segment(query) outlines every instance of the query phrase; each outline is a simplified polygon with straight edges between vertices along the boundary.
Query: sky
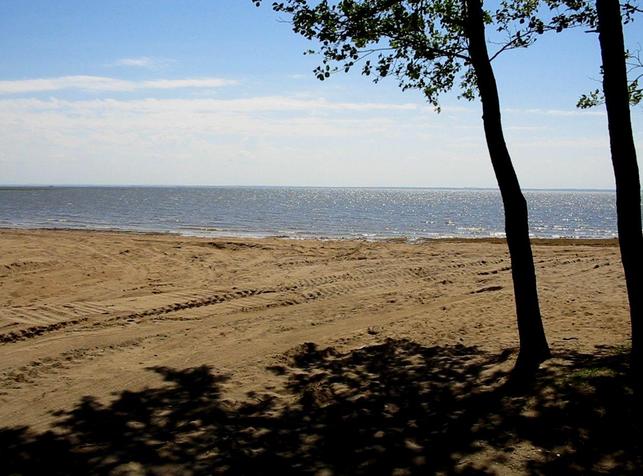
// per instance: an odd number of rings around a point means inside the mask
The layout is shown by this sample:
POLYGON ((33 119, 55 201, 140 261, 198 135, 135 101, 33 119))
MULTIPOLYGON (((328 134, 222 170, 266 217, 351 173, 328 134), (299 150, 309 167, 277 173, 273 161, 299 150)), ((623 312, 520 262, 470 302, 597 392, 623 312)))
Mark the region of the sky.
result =
MULTIPOLYGON (((417 90, 402 92, 393 78, 375 84, 355 71, 318 82, 312 71, 321 59, 302 53, 315 45, 294 34, 285 18, 269 9, 270 1, 259 9, 249 0, 104 0, 96 3, 78 0, 0 0, 0 184, 171 185, 259 185, 397 187, 497 187, 485 145, 479 103, 458 100, 456 92, 442 97, 442 112, 438 115, 417 90)), ((583 111, 574 108, 579 96, 600 86, 598 35, 577 30, 544 37, 529 49, 506 52, 493 62, 501 97, 506 139, 523 188, 614 188, 604 107, 583 111)), ((642 17, 624 30, 628 47, 637 50, 643 41, 642 17)), ((639 156, 642 143, 643 105, 631 110, 639 156)))

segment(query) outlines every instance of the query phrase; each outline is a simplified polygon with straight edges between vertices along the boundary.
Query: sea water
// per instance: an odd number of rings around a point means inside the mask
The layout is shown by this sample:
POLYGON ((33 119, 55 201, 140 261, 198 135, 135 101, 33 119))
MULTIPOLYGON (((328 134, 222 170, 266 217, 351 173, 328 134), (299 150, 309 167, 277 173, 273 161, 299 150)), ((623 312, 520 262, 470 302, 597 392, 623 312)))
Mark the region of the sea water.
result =
MULTIPOLYGON (((0 191, 0 228, 59 228, 164 232, 201 236, 265 236, 378 239, 403 237, 409 239, 448 237, 504 237, 504 219, 501 199, 498 190, 398 188, 226 187, 2 187, 0 191)), ((535 237, 607 238, 616 237, 615 193, 611 191, 530 191, 524 191, 529 207, 531 235, 535 237)))

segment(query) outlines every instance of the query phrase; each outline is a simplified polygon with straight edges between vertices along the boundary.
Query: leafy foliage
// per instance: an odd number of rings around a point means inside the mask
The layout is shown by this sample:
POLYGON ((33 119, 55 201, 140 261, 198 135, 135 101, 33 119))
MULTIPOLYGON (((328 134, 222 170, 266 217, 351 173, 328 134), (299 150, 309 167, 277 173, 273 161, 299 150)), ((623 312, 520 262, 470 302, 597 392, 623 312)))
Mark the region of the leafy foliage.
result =
POLYGON ((463 6, 459 0, 438 0, 434 1, 416 0, 397 1, 387 0, 344 0, 334 3, 323 0, 312 6, 305 0, 291 0, 273 4, 273 10, 292 16, 293 30, 306 38, 319 40, 320 48, 306 53, 319 53, 322 57, 322 64, 315 69, 317 79, 324 80, 337 71, 349 71, 359 64, 361 74, 373 77, 375 82, 387 76, 396 77, 402 89, 420 89, 430 103, 437 107, 439 94, 451 89, 459 81, 463 97, 473 98, 475 86, 467 52, 467 45, 462 26, 463 6))
POLYGON ((598 105, 604 102, 603 94, 598 88, 586 94, 583 94, 579 99, 577 103, 577 107, 581 109, 587 109, 598 105))
MULTIPOLYGON (((547 25, 546 29, 553 29, 558 32, 571 27, 581 27, 590 28, 589 32, 598 32, 598 22, 595 1, 591 0, 543 0, 550 10, 554 12, 547 25)), ((629 96, 631 105, 638 105, 643 98, 643 89, 638 85, 643 73, 633 77, 643 66, 639 54, 635 54, 625 51, 628 68, 628 75, 631 79, 628 85, 629 96)), ((597 89, 581 96, 577 103, 577 107, 583 109, 591 108, 604 103, 604 97, 601 90, 597 89)), ((636 13, 643 13, 636 0, 627 0, 621 3, 621 12, 624 24, 634 21, 636 13)), ((525 3, 531 3, 533 0, 522 0, 525 3)))
MULTIPOLYGON (((316 40, 319 44, 318 49, 310 49, 303 54, 319 54, 323 60, 313 71, 319 80, 326 80, 339 71, 348 72, 357 67, 363 75, 371 76, 376 83, 386 77, 394 77, 403 90, 418 89, 435 108, 439 111, 439 96, 457 86, 463 99, 473 100, 477 95, 476 80, 468 53, 468 42, 464 20, 466 4, 463 0, 287 0, 271 4, 273 9, 290 17, 293 31, 310 40, 316 40)), ((491 57, 491 61, 507 50, 528 47, 544 32, 561 32, 573 26, 594 29, 598 26, 594 0, 502 0, 495 11, 485 11, 485 22, 505 37, 491 57)), ((635 0, 628 0, 621 5, 624 22, 633 21, 635 14, 642 12, 635 0)), ((586 108, 602 103, 602 94, 596 90, 582 96, 577 107, 586 108)), ((643 97, 637 78, 630 83, 631 104, 638 104, 643 97)), ((258 7, 263 0, 253 0, 258 7)))
MULTIPOLYGON (((402 90, 420 89, 429 103, 439 110, 439 95, 459 86, 460 96, 472 101, 477 94, 475 76, 468 53, 468 41, 464 22, 466 2, 459 0, 344 0, 334 2, 327 1, 289 0, 271 4, 274 11, 290 15, 293 31, 311 40, 316 40, 321 44, 317 50, 308 50, 305 54, 320 54, 323 62, 314 70, 318 79, 323 80, 340 71, 348 72, 357 66, 363 75, 372 76, 375 83, 388 76, 396 78, 402 90)), ((530 0, 527 5, 517 1, 508 2, 501 15, 484 12, 485 23, 496 24, 498 31, 508 31, 508 40, 493 57, 506 50, 528 45, 523 32, 510 30, 507 24, 519 16, 513 10, 519 8, 529 11, 537 8, 538 1, 530 0)), ((530 25, 534 31, 542 27, 541 23, 530 25)))
MULTIPOLYGON (((579 99, 576 106, 581 109, 588 109, 605 103, 605 99, 603 93, 598 89, 596 89, 587 94, 583 94, 579 99)), ((643 90, 639 85, 638 78, 628 84, 628 89, 630 105, 638 105, 643 98, 643 90)))
MULTIPOLYGON (((595 90, 581 96, 577 103, 577 108, 586 109, 604 104, 605 100, 602 91, 595 89, 595 90)), ((628 86, 629 101, 631 105, 638 105, 643 99, 643 89, 639 84, 639 80, 643 77, 643 73, 641 73, 629 81, 628 86)), ((631 77, 643 68, 639 52, 632 54, 629 50, 626 54, 626 64, 628 68, 628 75, 631 77)), ((601 67, 601 75, 604 74, 601 67)))

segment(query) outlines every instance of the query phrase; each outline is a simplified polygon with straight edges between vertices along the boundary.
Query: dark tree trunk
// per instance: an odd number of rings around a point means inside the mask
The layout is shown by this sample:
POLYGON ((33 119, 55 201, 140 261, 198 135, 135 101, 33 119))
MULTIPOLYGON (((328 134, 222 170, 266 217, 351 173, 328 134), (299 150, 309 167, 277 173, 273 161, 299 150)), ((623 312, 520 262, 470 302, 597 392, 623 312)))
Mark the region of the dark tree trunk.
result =
POLYGON ((495 78, 487 50, 481 0, 465 0, 466 20, 466 29, 469 45, 469 53, 476 76, 477 84, 482 104, 484 128, 489 153, 503 201, 505 216, 505 228, 511 263, 520 345, 520 350, 515 370, 529 372, 537 369, 540 363, 550 357, 550 353, 543 326, 539 306, 535 270, 529 236, 527 204, 520 187, 505 141, 502 126, 499 99, 495 78))
POLYGON ((629 300, 632 335, 632 368, 638 377, 643 367, 642 317, 643 307, 643 239, 641 227, 641 205, 639 173, 630 117, 624 42, 620 9, 620 2, 616 0, 597 0, 596 4, 597 8, 600 44, 603 68, 603 89, 607 112, 611 154, 615 177, 617 206, 617 214, 619 241, 629 300))

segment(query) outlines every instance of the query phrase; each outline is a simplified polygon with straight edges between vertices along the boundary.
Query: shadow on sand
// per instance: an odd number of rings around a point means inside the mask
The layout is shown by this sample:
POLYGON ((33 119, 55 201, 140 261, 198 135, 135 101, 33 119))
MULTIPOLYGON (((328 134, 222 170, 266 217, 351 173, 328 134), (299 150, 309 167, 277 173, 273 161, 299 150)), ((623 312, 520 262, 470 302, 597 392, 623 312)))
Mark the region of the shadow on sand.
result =
POLYGON ((255 395, 251 403, 235 404, 223 399, 221 388, 228 378, 205 366, 181 370, 166 368, 151 369, 164 377, 166 385, 137 392, 123 392, 108 406, 86 396, 72 411, 61 413, 55 431, 38 433, 26 428, 0 428, 1 473, 8 474, 361 474, 493 474, 499 465, 510 471, 544 474, 639 473, 642 462, 640 426, 635 423, 633 398, 626 376, 626 356, 621 353, 600 356, 568 355, 543 369, 532 387, 520 391, 503 384, 506 375, 498 370, 510 355, 491 355, 472 347, 424 347, 406 340, 391 340, 344 354, 306 344, 288 354, 282 365, 270 368, 285 377, 292 399, 255 395))

